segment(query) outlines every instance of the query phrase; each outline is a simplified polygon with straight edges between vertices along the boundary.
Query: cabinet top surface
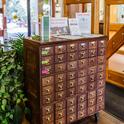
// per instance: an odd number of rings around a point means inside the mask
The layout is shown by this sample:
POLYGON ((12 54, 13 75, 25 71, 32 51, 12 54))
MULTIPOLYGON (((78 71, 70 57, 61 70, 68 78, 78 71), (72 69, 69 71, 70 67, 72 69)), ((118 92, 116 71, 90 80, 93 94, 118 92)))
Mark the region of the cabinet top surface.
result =
POLYGON ((43 45, 49 45, 54 43, 55 44, 56 43, 57 44, 65 42, 69 42, 82 41, 86 42, 85 41, 87 42, 88 40, 88 42, 96 40, 107 40, 107 36, 101 35, 92 35, 78 36, 63 35, 61 36, 51 37, 50 40, 46 41, 44 41, 40 40, 42 41, 34 40, 33 39, 29 37, 24 40, 26 43, 28 41, 34 43, 34 44, 43 45))

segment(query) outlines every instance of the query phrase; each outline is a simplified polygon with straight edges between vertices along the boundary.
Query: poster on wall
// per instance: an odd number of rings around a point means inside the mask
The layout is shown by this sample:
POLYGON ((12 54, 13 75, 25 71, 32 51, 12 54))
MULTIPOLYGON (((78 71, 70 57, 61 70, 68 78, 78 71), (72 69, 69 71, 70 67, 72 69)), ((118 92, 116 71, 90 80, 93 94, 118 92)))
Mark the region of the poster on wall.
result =
POLYGON ((81 34, 91 34, 91 14, 89 13, 76 13, 76 18, 78 21, 78 23, 81 34))
POLYGON ((68 19, 66 17, 60 18, 56 18, 52 17, 50 20, 50 29, 51 35, 57 35, 68 34, 69 33, 68 24, 68 19))

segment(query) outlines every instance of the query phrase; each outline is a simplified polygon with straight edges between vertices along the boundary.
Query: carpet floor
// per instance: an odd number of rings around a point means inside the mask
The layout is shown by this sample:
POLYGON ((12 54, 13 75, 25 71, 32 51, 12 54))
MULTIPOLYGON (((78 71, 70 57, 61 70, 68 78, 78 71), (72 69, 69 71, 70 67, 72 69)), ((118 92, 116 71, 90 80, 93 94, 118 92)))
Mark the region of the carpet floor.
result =
POLYGON ((124 121, 124 89, 122 88, 120 88, 111 84, 107 83, 106 88, 106 96, 105 107, 106 105, 105 109, 106 111, 115 116, 119 119, 123 121, 124 121))

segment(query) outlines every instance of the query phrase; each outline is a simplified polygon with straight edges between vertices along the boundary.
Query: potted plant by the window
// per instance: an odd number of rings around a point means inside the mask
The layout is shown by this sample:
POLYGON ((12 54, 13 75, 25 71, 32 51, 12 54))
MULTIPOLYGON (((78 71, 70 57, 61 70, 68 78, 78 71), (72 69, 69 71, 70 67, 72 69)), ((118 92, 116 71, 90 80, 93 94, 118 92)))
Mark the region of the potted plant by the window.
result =
POLYGON ((23 67, 23 40, 24 36, 22 35, 18 35, 18 37, 10 42, 9 46, 10 48, 10 50, 6 51, 0 50, 0 124, 21 124, 22 122, 23 117, 25 113, 25 112, 29 112, 29 110, 26 106, 26 103, 27 99, 25 96, 25 94, 23 88, 23 67))

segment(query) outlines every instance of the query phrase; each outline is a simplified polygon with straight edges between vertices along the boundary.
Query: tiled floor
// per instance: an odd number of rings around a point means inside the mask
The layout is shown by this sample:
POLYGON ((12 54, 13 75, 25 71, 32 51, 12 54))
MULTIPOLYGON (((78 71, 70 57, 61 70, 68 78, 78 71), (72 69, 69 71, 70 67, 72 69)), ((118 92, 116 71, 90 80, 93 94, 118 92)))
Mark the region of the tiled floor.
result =
MULTIPOLYGON (((102 111, 101 113, 100 111, 100 118, 97 124, 120 124, 124 124, 124 122, 121 121, 115 118, 107 113, 102 111)), ((93 120, 86 120, 79 123, 75 123, 78 124, 96 124, 93 120)), ((25 119, 24 122, 21 124, 29 124, 25 119)))

